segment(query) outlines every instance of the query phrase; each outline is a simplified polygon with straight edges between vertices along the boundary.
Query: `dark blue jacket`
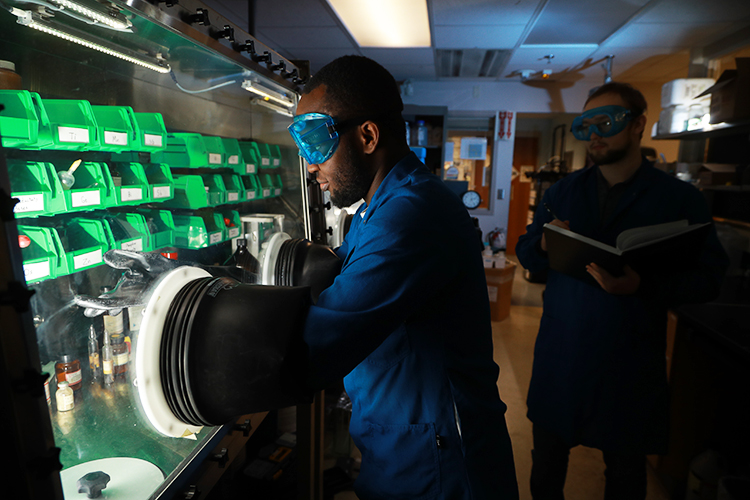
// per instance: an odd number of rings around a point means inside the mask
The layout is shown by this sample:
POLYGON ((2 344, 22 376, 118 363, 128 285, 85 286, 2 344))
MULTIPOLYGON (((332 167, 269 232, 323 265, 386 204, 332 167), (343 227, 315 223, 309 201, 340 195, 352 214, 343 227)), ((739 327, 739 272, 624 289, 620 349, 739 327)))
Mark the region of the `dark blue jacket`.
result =
POLYGON ((511 446, 504 418, 506 408, 499 398, 497 387, 498 366, 494 363, 488 295, 475 229, 461 201, 411 153, 395 166, 379 187, 368 206, 362 205, 338 254, 344 261, 341 273, 310 310, 304 335, 309 348, 314 382, 321 387, 344 376, 345 388, 354 405, 349 431, 362 454, 361 470, 354 487, 359 499, 510 499, 518 497, 511 446))
MULTIPOLYGON (((630 297, 607 294, 593 281, 587 283, 550 270, 545 292, 543 312, 535 349, 532 377, 528 397, 528 416, 535 423, 561 436, 572 446, 580 444, 608 451, 665 452, 667 437, 666 313, 668 308, 679 304, 710 301, 718 295, 728 260, 713 228, 695 266, 642 276, 639 291, 630 297)), ((517 257, 523 266, 534 273, 548 268, 548 259, 539 246, 543 225, 553 219, 542 205, 546 202, 559 218, 570 221, 570 230, 614 246, 618 233, 631 228, 686 219, 691 223, 708 222, 712 220, 703 196, 695 187, 668 175, 644 161, 613 213, 601 224, 597 187, 597 166, 572 173, 547 190, 531 224, 516 246, 517 257)))

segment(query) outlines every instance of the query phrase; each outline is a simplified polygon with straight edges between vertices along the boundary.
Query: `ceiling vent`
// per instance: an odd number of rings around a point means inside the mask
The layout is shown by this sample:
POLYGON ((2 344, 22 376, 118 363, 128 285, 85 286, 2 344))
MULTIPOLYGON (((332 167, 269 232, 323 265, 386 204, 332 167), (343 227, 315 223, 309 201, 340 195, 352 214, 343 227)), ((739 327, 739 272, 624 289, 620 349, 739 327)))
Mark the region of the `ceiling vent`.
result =
POLYGON ((438 77, 443 78, 499 78, 509 59, 511 51, 500 49, 436 49, 437 59, 438 77))

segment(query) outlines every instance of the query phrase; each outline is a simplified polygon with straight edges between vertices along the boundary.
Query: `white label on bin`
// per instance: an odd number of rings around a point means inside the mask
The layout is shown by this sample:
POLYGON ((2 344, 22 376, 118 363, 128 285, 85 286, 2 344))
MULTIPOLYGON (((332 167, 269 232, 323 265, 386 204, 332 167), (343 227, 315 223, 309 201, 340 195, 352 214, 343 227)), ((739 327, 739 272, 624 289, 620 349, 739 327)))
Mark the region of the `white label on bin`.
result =
POLYGON ((29 282, 35 281, 50 275, 50 266, 48 261, 41 262, 32 264, 27 264, 23 265, 23 268, 26 281, 29 282))
POLYGON ((213 153, 209 153, 209 164, 221 164, 222 162, 222 156, 221 154, 213 153))
POLYGON ((230 202, 234 201, 238 201, 239 197, 239 194, 235 192, 230 192, 226 195, 228 196, 228 201, 230 202))
POLYGON ((135 201, 142 200, 143 196, 142 188, 121 188, 121 201, 135 201))
POLYGON ((102 249, 97 249, 97 250, 76 256, 74 258, 74 269, 79 269, 90 266, 98 264, 102 262, 102 249))
POLYGON ((154 186, 153 191, 153 198, 156 199, 163 198, 169 198, 171 193, 170 186, 154 186))
POLYGON ((218 233, 214 233, 210 234, 209 240, 210 244, 214 244, 218 243, 222 241, 222 234, 223 233, 219 232, 218 233))
POLYGON ((266 166, 270 165, 270 161, 269 158, 262 158, 261 161, 261 165, 266 166))
POLYGON ((256 166, 257 165, 248 163, 247 165, 246 163, 246 173, 249 174, 254 174, 256 171, 256 166))
POLYGON ((71 192, 71 199, 72 207, 80 207, 87 206, 96 205, 100 204, 100 193, 97 189, 97 191, 91 191, 71 192))
POLYGON ((271 193, 271 190, 269 189, 263 189, 263 196, 265 197, 269 197, 271 193))
POLYGON ((274 191, 276 196, 279 196, 281 193, 281 189, 277 188, 276 187, 275 191, 274 191))
POLYGON ((247 191, 246 195, 246 199, 249 200, 254 199, 256 195, 255 191, 253 190, 251 191, 247 191))
POLYGON ((23 195, 17 196, 19 203, 15 205, 14 210, 15 213, 29 212, 44 211, 44 199, 43 194, 35 194, 33 195, 23 195))
POLYGON ((276 158, 274 158, 273 163, 274 166, 279 166, 280 164, 280 159, 276 158))
POLYGON ((121 248, 122 250, 139 252, 143 251, 143 246, 142 237, 134 240, 122 243, 121 248))
POLYGON ((74 143, 89 143, 89 130, 84 128, 79 128, 58 126, 59 142, 74 143))
POLYGON ((104 134, 104 143, 110 145, 127 146, 127 141, 128 137, 127 133, 107 131, 105 129, 104 134))
POLYGON ((234 238, 240 235, 240 229, 237 227, 234 228, 230 228, 228 234, 229 234, 229 238, 234 238))
POLYGON ((239 156, 237 155, 232 155, 228 157, 228 164, 236 165, 239 164, 239 156))
POLYGON ((157 135, 144 133, 144 145, 154 147, 163 147, 162 137, 161 135, 157 135))

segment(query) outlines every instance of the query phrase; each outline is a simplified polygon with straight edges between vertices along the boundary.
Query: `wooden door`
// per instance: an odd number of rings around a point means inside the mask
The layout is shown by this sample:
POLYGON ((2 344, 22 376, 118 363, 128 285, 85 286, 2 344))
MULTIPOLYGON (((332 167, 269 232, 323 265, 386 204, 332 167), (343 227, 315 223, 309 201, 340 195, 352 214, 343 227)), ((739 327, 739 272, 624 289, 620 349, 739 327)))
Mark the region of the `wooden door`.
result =
MULTIPOLYGON (((515 255, 515 248, 519 237, 525 233, 529 214, 529 197, 532 184, 529 179, 522 179, 520 175, 514 175, 511 186, 507 235, 507 245, 506 254, 515 255)), ((536 166, 538 159, 538 137, 516 137, 514 144, 513 167, 515 171, 520 172, 522 166, 536 166)))

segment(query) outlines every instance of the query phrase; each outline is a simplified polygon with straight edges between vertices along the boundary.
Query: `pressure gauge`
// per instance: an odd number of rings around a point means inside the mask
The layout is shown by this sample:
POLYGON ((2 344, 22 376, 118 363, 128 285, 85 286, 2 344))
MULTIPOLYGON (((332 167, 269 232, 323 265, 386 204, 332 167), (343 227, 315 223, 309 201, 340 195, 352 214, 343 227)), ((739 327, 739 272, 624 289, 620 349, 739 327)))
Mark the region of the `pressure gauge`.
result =
POLYGON ((469 190, 464 193, 461 198, 464 205, 467 209, 476 209, 482 202, 481 195, 480 197, 479 193, 473 190, 469 190))

